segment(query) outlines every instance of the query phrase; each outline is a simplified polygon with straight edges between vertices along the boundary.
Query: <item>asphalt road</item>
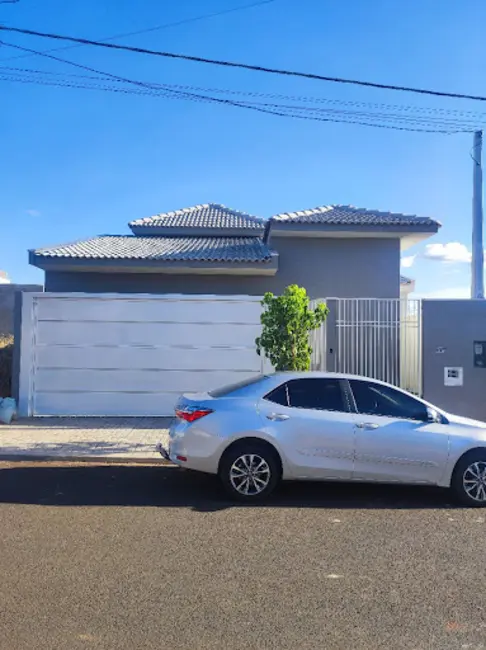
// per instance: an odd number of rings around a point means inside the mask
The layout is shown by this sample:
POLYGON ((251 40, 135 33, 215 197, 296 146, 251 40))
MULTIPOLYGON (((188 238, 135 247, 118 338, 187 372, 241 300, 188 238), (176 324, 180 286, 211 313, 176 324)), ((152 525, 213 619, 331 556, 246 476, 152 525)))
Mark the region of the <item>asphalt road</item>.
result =
POLYGON ((457 508, 442 491, 353 485, 305 484, 284 486, 266 507, 237 507, 225 501, 212 478, 160 466, 66 465, 6 463, 0 464, 0 648, 7 650, 147 649, 212 648, 341 649, 486 650, 485 511, 457 508))

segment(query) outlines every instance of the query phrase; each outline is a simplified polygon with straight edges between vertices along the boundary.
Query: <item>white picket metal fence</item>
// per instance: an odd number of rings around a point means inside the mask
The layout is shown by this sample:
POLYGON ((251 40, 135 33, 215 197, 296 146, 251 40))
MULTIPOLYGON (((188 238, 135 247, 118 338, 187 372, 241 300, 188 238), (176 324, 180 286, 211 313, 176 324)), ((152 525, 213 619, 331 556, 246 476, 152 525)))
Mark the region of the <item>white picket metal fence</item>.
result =
POLYGON ((398 386, 418 395, 422 395, 422 349, 421 344, 422 312, 420 300, 400 299, 331 298, 324 300, 331 311, 324 325, 311 335, 311 344, 313 348, 312 368, 317 369, 362 375, 382 380, 398 386))

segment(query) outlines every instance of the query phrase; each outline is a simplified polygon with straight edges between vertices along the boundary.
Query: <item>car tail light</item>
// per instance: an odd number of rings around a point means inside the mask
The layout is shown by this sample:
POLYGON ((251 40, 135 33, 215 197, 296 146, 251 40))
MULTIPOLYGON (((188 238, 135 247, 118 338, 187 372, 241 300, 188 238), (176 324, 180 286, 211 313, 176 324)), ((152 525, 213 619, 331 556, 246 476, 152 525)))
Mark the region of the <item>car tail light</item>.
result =
POLYGON ((193 407, 195 408, 176 409, 175 413, 177 418, 191 423, 199 419, 212 413, 213 409, 193 407))

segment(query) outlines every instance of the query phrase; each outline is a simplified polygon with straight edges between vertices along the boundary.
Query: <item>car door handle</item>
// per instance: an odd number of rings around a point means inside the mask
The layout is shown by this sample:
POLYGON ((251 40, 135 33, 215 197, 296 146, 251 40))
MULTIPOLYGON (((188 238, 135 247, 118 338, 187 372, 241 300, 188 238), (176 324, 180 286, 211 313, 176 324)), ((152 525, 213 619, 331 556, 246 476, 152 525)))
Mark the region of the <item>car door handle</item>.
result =
POLYGON ((285 414, 273 413, 271 413, 266 416, 269 420, 276 421, 283 421, 288 420, 290 416, 285 414))
POLYGON ((379 424, 375 423, 366 422, 362 423, 358 423, 356 426, 359 428, 369 430, 373 430, 378 428, 379 426, 379 424))

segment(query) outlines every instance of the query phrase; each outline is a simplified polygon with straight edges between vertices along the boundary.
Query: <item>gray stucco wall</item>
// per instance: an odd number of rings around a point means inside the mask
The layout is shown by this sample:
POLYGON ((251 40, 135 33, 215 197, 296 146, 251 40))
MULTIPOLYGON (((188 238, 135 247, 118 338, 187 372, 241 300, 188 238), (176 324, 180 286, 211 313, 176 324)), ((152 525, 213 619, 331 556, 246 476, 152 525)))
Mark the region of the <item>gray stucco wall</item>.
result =
POLYGON ((271 247, 279 252, 279 268, 275 276, 211 275, 196 275, 156 273, 102 273, 46 271, 45 291, 58 291, 160 293, 191 293, 260 295, 267 291, 279 293, 289 284, 296 283, 305 287, 312 298, 335 296, 340 297, 375 297, 390 298, 399 297, 400 244, 398 239, 274 238, 271 242, 271 247))
POLYGON ((486 301, 468 300, 428 300, 423 302, 423 382, 424 398, 449 412, 486 421, 486 368, 474 367, 474 341, 486 341, 486 301), (444 386, 444 371, 445 367, 463 367, 463 386, 444 386))
POLYGON ((43 290, 42 285, 4 284, 0 286, 0 334, 9 335, 14 333, 14 314, 15 294, 22 291, 33 291, 38 292, 43 290))

